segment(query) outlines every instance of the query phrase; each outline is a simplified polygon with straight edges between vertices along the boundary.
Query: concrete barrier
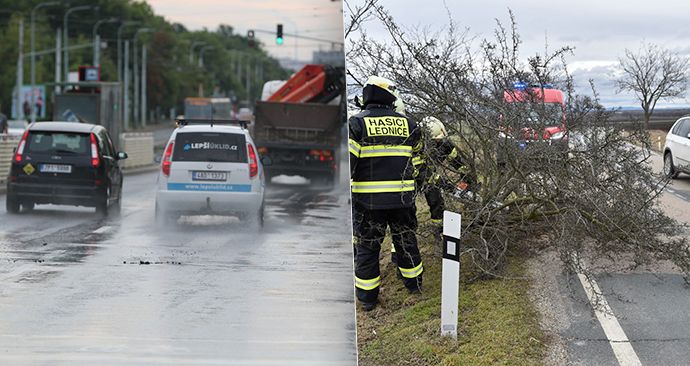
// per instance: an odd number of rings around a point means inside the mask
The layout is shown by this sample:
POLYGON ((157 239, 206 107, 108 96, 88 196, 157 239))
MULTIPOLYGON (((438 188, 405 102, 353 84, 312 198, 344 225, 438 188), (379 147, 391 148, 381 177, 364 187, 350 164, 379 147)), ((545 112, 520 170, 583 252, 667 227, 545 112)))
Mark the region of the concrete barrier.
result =
POLYGON ((6 184, 9 173, 12 157, 13 159, 14 149, 17 147, 20 136, 16 136, 0 135, 0 183, 3 187, 6 184))
POLYGON ((120 137, 120 148, 128 154, 128 159, 123 161, 123 169, 129 169, 141 167, 150 166, 154 164, 154 138, 152 133, 123 133, 120 137))

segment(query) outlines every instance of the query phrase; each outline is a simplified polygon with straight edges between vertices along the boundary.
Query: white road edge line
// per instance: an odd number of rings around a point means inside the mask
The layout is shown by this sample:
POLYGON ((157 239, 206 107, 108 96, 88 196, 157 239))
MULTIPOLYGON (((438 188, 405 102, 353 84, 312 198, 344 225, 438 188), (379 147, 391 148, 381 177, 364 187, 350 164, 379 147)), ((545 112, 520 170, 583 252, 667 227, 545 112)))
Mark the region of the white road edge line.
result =
POLYGON ((593 278, 588 279, 583 273, 577 273, 578 277, 580 281, 599 322, 600 323, 618 361, 619 365, 624 366, 642 366, 641 362, 633 348, 629 340, 600 290, 599 286, 593 278))

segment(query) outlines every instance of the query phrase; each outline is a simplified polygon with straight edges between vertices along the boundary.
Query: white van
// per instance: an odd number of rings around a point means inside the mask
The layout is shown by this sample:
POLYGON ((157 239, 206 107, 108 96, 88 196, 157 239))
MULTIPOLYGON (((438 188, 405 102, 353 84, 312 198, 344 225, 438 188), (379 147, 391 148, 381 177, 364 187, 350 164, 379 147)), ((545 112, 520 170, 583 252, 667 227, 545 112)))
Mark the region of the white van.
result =
POLYGON ((209 122, 180 121, 179 126, 173 131, 164 151, 157 183, 156 204, 156 222, 161 225, 175 221, 182 215, 209 214, 232 215, 259 226, 263 226, 265 180, 263 166, 256 147, 244 124, 234 125, 218 122, 213 123, 209 122))

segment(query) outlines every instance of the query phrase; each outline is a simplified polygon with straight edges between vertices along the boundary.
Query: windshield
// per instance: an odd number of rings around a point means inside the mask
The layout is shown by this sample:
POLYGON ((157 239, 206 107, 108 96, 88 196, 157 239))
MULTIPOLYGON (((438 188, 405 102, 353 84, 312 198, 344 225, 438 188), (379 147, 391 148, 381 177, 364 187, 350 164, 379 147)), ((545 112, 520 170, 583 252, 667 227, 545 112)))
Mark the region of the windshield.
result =
POLYGON ((33 131, 29 133, 26 144, 26 151, 33 153, 59 155, 90 154, 90 141, 89 134, 61 132, 37 131, 33 131))
POLYGON ((559 103, 531 103, 526 105, 527 110, 522 113, 527 112, 527 120, 529 126, 557 126, 564 123, 564 115, 563 106, 559 103))
POLYGON ((176 137, 173 156, 173 161, 192 161, 215 162, 247 162, 245 143, 245 136, 241 134, 231 133, 197 132, 187 132, 185 133, 178 133, 176 137))

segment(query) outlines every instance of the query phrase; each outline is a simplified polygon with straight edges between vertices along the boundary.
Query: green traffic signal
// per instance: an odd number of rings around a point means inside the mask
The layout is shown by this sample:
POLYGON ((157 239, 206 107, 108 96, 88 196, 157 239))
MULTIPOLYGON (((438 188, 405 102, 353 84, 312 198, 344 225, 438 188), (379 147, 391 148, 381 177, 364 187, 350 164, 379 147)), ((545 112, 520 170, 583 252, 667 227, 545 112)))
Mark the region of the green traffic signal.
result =
POLYGON ((277 24, 276 31, 276 43, 277 45, 281 45, 284 43, 283 34, 283 25, 281 24, 277 24))

